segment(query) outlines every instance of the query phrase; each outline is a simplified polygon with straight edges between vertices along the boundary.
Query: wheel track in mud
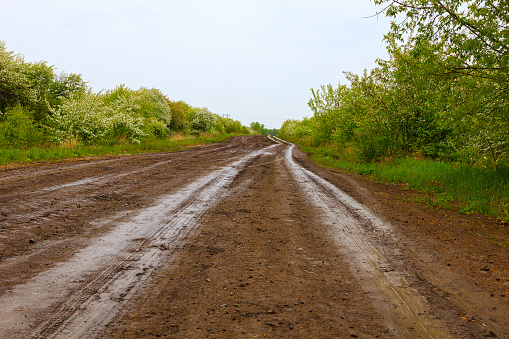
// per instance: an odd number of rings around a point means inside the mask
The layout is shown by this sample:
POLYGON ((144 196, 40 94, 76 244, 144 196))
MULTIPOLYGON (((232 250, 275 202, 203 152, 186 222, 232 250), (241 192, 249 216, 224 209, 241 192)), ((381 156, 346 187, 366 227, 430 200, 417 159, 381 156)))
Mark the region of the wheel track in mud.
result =
MULTIPOLYGON (((0 180, 0 239, 7 242, 4 253, 0 250, 0 273, 8 269, 42 253, 51 261, 49 247, 31 246, 28 255, 13 257, 11 248, 23 244, 19 239, 34 239, 38 245, 42 239, 47 245, 56 249, 60 246, 67 248, 68 243, 74 244, 79 238, 100 226, 94 223, 95 206, 99 207, 96 213, 103 217, 107 214, 112 217, 121 219, 136 210, 152 203, 143 198, 153 196, 142 183, 146 180, 153 182, 157 179, 161 187, 165 186, 169 189, 186 186, 198 172, 191 169, 189 176, 186 169, 194 163, 194 158, 203 168, 204 158, 212 164, 218 159, 218 165, 212 166, 207 165, 207 170, 213 170, 245 154, 250 151, 240 147, 245 141, 238 138, 233 138, 224 144, 215 144, 193 148, 184 152, 176 152, 154 153, 109 159, 88 160, 84 163, 68 163, 38 164, 34 166, 23 166, 19 168, 8 168, 0 171, 3 176, 0 180), (39 236, 41 229, 53 228, 54 224, 65 232, 63 237, 39 236), (91 213, 81 218, 76 228, 70 222, 63 224, 70 215, 75 223, 78 216, 88 209, 91 213), (176 170, 184 175, 169 175, 170 185, 161 180, 176 170), (92 222, 93 227, 83 227, 84 223, 92 222), (122 199, 125 206, 113 202, 122 199), (162 172, 157 177, 151 178, 156 172, 162 172), (226 158, 224 153, 231 155, 231 159, 226 158), (74 240, 67 235, 73 235, 74 240), (67 172, 62 176, 61 171, 67 172), (51 242, 45 239, 52 238, 51 242)), ((167 191, 159 194, 166 195, 167 191)))
MULTIPOLYGON (((139 288, 140 282, 144 281, 163 258, 168 260, 169 255, 187 236, 197 226, 201 216, 216 203, 224 193, 226 187, 245 166, 255 158, 260 156, 273 145, 265 149, 252 152, 231 164, 201 178, 172 196, 165 198, 160 204, 145 211, 145 215, 138 215, 134 223, 139 229, 144 222, 149 221, 160 212, 156 225, 161 225, 141 239, 134 241, 123 249, 120 258, 96 273, 86 278, 86 283, 57 305, 51 305, 52 313, 50 318, 38 324, 34 330, 30 331, 30 338, 93 336, 95 332, 101 329, 120 309, 123 302, 139 288)), ((16 300, 11 301, 12 308, 19 309, 21 305, 16 305, 16 300)), ((5 313, 4 309, 0 313, 5 313)))
MULTIPOLYGON (((256 181, 261 172, 249 166, 259 162, 268 148, 253 151, 239 160, 238 155, 229 165, 204 176, 172 194, 164 196, 157 205, 141 210, 140 214, 129 222, 123 222, 118 228, 133 226, 130 237, 121 241, 120 252, 115 261, 103 263, 100 271, 90 269, 78 277, 79 281, 66 281, 74 287, 75 292, 67 295, 62 291, 48 307, 29 314, 34 319, 42 319, 41 312, 51 311, 51 316, 40 322, 20 327, 20 332, 3 333, 7 337, 17 337, 21 333, 33 338, 97 336, 114 315, 121 312, 129 299, 138 294, 141 284, 149 279, 155 268, 163 261, 173 265, 179 258, 181 247, 199 226, 200 221, 215 203, 227 195, 237 194, 256 181), (149 223, 156 225, 147 228, 151 231, 142 232, 139 228, 149 223), (255 177, 251 173, 237 182, 243 172, 256 172, 255 177), (222 172, 227 166, 232 171, 222 172)), ((292 155, 293 145, 275 157, 287 184, 298 187, 313 207, 312 212, 318 211, 321 216, 320 228, 328 229, 331 237, 339 250, 349 259, 350 270, 384 317, 392 334, 397 337, 428 338, 447 338, 452 336, 441 319, 437 320, 426 301, 412 285, 411 279, 416 276, 404 267, 412 263, 409 257, 398 252, 402 247, 391 225, 384 222, 362 205, 335 186, 295 162, 292 155)), ((19 312, 19 321, 23 321, 23 306, 3 302, 11 296, 0 296, 0 304, 9 306, 14 313, 19 312)), ((154 168, 174 160, 165 160, 142 168, 112 175, 125 176, 142 172, 144 168, 154 168)), ((0 310, 0 337, 11 318, 3 316, 0 310)), ((50 186, 49 193, 81 185, 79 180, 72 186, 50 186)), ((20 296, 24 289, 11 293, 20 296)), ((95 183, 104 183, 100 177, 95 183)), ((69 286, 59 284, 64 288, 70 290, 69 286)), ((239 149, 236 154, 247 152, 239 149)), ((208 171, 216 166, 207 166, 208 171)), ((246 258, 250 258, 251 253, 246 253, 246 258)), ((98 265, 88 264, 95 269, 98 265)))
MULTIPOLYGON (((151 163, 153 158, 159 158, 162 156, 176 156, 174 151, 169 153, 161 153, 138 155, 133 157, 132 160, 139 158, 151 164, 147 166, 137 164, 137 169, 130 169, 130 168, 105 175, 95 175, 89 176, 85 171, 83 177, 79 180, 47 187, 40 188, 30 192, 7 195, 0 194, 0 199, 20 199, 29 196, 46 194, 58 190, 91 183, 99 184, 108 180, 120 178, 126 176, 138 174, 172 162, 178 162, 184 160, 179 158, 160 161, 156 163, 151 163)), ((16 179, 16 177, 21 177, 24 179, 37 176, 38 178, 46 173, 51 174, 56 171, 83 171, 90 167, 96 169, 103 165, 107 165, 112 168, 114 164, 125 162, 125 158, 121 157, 116 159, 95 160, 92 162, 68 165, 62 168, 56 169, 50 169, 25 173, 23 172, 12 175, 8 169, 4 171, 5 173, 0 178, 0 183, 3 181, 16 179)), ((226 151, 235 147, 235 145, 222 145, 213 149, 205 148, 196 150, 196 153, 189 156, 195 158, 200 156, 218 154, 226 151)), ((239 153, 238 149, 235 153, 239 153)))
POLYGON ((293 159, 292 151, 295 145, 291 144, 286 151, 286 164, 307 195, 311 203, 315 205, 323 214, 324 224, 329 225, 331 234, 341 251, 351 258, 351 271, 358 276, 358 280, 366 290, 376 292, 385 299, 378 306, 382 308, 389 326, 393 328, 395 335, 399 337, 424 338, 452 338, 445 324, 433 317, 426 301, 417 290, 413 289, 405 278, 408 273, 400 271, 404 264, 397 262, 399 254, 397 248, 390 248, 387 244, 397 242, 390 225, 386 224, 359 203, 330 183, 298 164, 293 159), (384 246, 380 245, 379 237, 385 237, 384 246), (397 263, 398 269, 392 268, 397 263))

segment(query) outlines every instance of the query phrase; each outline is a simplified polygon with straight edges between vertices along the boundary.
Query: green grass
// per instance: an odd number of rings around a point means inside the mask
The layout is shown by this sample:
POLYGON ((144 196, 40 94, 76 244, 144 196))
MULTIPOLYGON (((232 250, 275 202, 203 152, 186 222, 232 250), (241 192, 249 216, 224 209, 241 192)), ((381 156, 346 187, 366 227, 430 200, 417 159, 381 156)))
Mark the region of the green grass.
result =
POLYGON ((221 142, 229 138, 234 135, 222 134, 224 135, 211 135, 189 136, 177 135, 169 138, 148 140, 139 144, 127 143, 120 143, 117 145, 90 146, 78 144, 71 144, 54 147, 33 147, 26 149, 0 149, 0 165, 8 165, 23 164, 37 162, 47 162, 65 159, 108 156, 114 155, 133 154, 156 152, 162 152, 182 150, 192 147, 205 144, 221 142))
POLYGON ((363 163, 350 159, 346 160, 340 153, 329 147, 320 148, 307 146, 301 148, 306 152, 311 153, 311 158, 324 167, 341 169, 363 175, 368 175, 377 180, 381 180, 399 184, 403 184, 403 188, 411 188, 424 194, 422 200, 432 205, 448 208, 454 208, 464 213, 479 213, 496 217, 502 220, 509 221, 509 167, 501 168, 483 168, 460 164, 455 164, 424 159, 405 158, 388 160, 377 163, 363 163))

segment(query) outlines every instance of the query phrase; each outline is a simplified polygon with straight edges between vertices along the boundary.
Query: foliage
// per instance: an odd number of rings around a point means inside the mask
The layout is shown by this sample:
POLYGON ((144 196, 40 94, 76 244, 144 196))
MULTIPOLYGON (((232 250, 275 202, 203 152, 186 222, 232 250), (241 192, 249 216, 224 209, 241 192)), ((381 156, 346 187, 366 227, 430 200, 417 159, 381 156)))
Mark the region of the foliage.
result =
POLYGON ((279 132, 279 129, 267 129, 267 131, 268 135, 275 136, 277 136, 279 132))
POLYGON ((348 84, 326 85, 311 90, 312 96, 308 103, 313 113, 312 119, 285 122, 279 134, 293 138, 300 135, 316 147, 333 143, 337 149, 343 148, 356 155, 358 160, 369 162, 398 157, 424 157, 491 167, 503 166, 509 159, 509 71, 507 63, 509 32, 505 12, 507 4, 500 2, 465 1, 373 0, 378 4, 387 4, 383 11, 389 16, 407 16, 402 22, 393 24, 391 30, 385 37, 390 58, 386 60, 378 60, 378 67, 361 75, 346 73, 348 84))
POLYGON ((390 41, 395 40, 403 41, 406 35, 411 34, 409 41, 417 46, 422 42, 442 47, 449 61, 454 61, 445 68, 451 72, 458 72, 480 76, 486 76, 499 82, 507 82, 509 59, 509 16, 507 15, 509 7, 507 1, 495 0, 491 1, 469 0, 435 0, 431 1, 415 0, 374 0, 374 3, 388 5, 385 9, 385 14, 389 17, 405 16, 404 22, 399 23, 393 22, 389 33, 385 38, 390 41))
POLYGON ((170 110, 172 114, 172 119, 170 123, 170 129, 173 131, 183 131, 189 128, 190 122, 188 116, 192 108, 190 105, 183 101, 169 101, 170 110))
POLYGON ((26 62, 22 56, 7 50, 4 42, 0 42, 0 146, 13 149, 13 155, 21 149, 39 145, 67 145, 71 144, 100 145, 110 145, 130 143, 138 144, 145 140, 162 139, 166 136, 177 132, 199 134, 203 132, 249 134, 252 130, 231 119, 222 119, 205 108, 194 107, 183 101, 171 101, 159 89, 142 87, 135 91, 122 84, 111 90, 104 90, 98 93, 93 92, 79 74, 57 73, 55 69, 44 61, 32 63, 26 62))
POLYGON ((150 89, 144 88, 142 87, 139 91, 140 95, 140 106, 147 111, 145 114, 149 116, 152 115, 159 121, 163 123, 168 131, 170 131, 171 125, 172 114, 171 113, 171 108, 169 104, 169 99, 159 90, 154 88, 150 89))
POLYGON ((356 93, 356 91, 344 85, 338 84, 338 88, 334 88, 330 83, 326 86, 322 85, 318 90, 311 89, 312 97, 309 101, 308 105, 314 113, 313 127, 314 131, 313 136, 313 142, 317 145, 332 141, 340 143, 351 141, 356 124, 353 118, 353 110, 355 110, 353 99, 356 93))
POLYGON ((54 140, 61 142, 77 137, 86 144, 90 144, 99 142, 114 143, 122 139, 137 143, 148 135, 163 136, 167 134, 171 120, 171 114, 170 107, 165 97, 159 90, 142 88, 136 91, 130 89, 122 85, 112 90, 97 94, 90 91, 76 93, 63 100, 61 106, 51 110, 50 125, 54 140))
POLYGON ((314 118, 309 119, 305 118, 301 121, 290 119, 285 121, 279 130, 277 136, 291 141, 296 140, 300 138, 306 138, 311 136, 314 130, 312 126, 313 124, 314 118))
POLYGON ((32 103, 36 100, 36 93, 31 88, 31 82, 26 71, 30 64, 25 63, 23 57, 6 50, 5 43, 0 41, 0 111, 5 111, 7 108, 12 107, 18 103, 25 105, 32 103))
POLYGON ((247 127, 242 125, 240 121, 233 120, 233 119, 216 116, 214 130, 215 130, 221 133, 232 134, 252 134, 252 130, 247 127))
POLYGON ((252 129, 261 135, 269 135, 276 136, 278 133, 278 129, 269 129, 265 128, 264 124, 260 124, 259 122, 252 122, 250 125, 251 129, 252 129))
POLYGON ((43 132, 34 124, 33 117, 33 112, 27 111, 18 104, 3 114, 0 124, 0 146, 4 148, 10 148, 29 147, 41 142, 43 139, 43 132))
POLYGON ((209 131, 213 128, 216 119, 213 113, 207 108, 203 107, 196 110, 194 114, 193 113, 193 118, 191 122, 191 128, 196 131, 200 132, 204 132, 209 131))
POLYGON ((48 66, 46 62, 26 63, 22 55, 16 55, 12 52, 7 50, 4 42, 0 41, 0 111, 4 112, 18 104, 32 111, 34 120, 42 123, 49 113, 49 106, 57 106, 61 103, 61 99, 77 92, 86 90, 86 82, 83 81, 80 75, 63 73, 57 74, 52 66, 48 66))
POLYGON ((378 67, 359 75, 345 73, 349 84, 327 85, 311 91, 312 96, 308 104, 314 116, 300 121, 289 120, 284 123, 277 135, 303 146, 319 163, 336 168, 343 168, 404 184, 430 194, 432 203, 442 206, 455 206, 465 213, 479 212, 507 219, 509 169, 509 60, 509 8, 507 2, 500 1, 406 0, 373 0, 377 4, 385 4, 384 13, 390 17, 403 18, 401 22, 392 24, 391 30, 385 37, 390 58, 386 60, 378 60, 378 67))

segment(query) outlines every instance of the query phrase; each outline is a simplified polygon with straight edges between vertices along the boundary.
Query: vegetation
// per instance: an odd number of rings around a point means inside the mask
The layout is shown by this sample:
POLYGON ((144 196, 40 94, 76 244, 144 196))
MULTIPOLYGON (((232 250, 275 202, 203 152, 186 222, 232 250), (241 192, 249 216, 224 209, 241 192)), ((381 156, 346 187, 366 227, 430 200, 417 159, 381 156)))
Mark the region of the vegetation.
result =
POLYGON ((138 143, 124 143, 112 145, 87 145, 80 143, 70 143, 52 147, 7 148, 5 149, 0 149, 0 165, 18 164, 45 161, 103 156, 123 155, 154 152, 163 152, 184 150, 189 147, 201 145, 209 143, 221 142, 235 134, 230 134, 204 133, 197 136, 193 135, 185 135, 177 133, 165 138, 161 138, 147 139, 138 143))
MULTIPOLYGON (((44 62, 30 63, 25 61, 23 55, 17 55, 6 49, 5 43, 0 41, 0 163, 29 161, 60 158, 66 154, 71 157, 75 154, 90 155, 91 150, 111 148, 106 153, 114 152, 110 146, 121 145, 120 150, 127 145, 144 145, 139 148, 160 149, 159 141, 168 142, 169 147, 173 147, 170 141, 177 133, 196 136, 209 135, 252 134, 253 130, 232 119, 223 118, 213 113, 206 107, 194 107, 183 101, 172 101, 158 89, 141 87, 137 91, 122 85, 95 94, 79 74, 57 73, 55 69, 44 62), (154 148, 147 145, 153 142, 154 148)), ((212 139, 197 138, 201 142, 212 139)))
POLYGON ((255 131, 261 135, 269 135, 276 136, 278 133, 278 129, 269 129, 265 128, 264 124, 260 124, 259 122, 252 122, 250 125, 251 128, 255 131))
POLYGON ((421 200, 429 204, 446 208, 452 208, 464 213, 471 213, 476 212, 497 217, 503 220, 509 221, 509 187, 508 183, 509 175, 509 167, 489 168, 422 158, 404 157, 378 162, 365 162, 353 160, 345 156, 331 145, 327 145, 319 147, 310 146, 298 139, 299 143, 306 152, 310 153, 312 159, 323 166, 330 168, 338 168, 362 175, 368 175, 378 180, 400 185, 404 189, 413 189, 423 193, 421 200))
POLYGON ((462 202, 462 209, 467 212, 476 211, 509 218, 509 201, 507 189, 509 182, 509 20, 506 3, 499 1, 469 1, 373 0, 377 4, 385 6, 383 12, 390 17, 405 17, 401 23, 394 22, 389 33, 385 37, 390 59, 378 61, 378 67, 359 75, 345 72, 348 83, 335 86, 329 84, 313 90, 308 104, 314 115, 301 121, 289 120, 280 128, 278 136, 309 146, 317 159, 330 165, 345 167, 387 179, 405 182, 421 190, 433 191, 435 195, 462 202), (408 173, 399 178, 393 173, 408 173))

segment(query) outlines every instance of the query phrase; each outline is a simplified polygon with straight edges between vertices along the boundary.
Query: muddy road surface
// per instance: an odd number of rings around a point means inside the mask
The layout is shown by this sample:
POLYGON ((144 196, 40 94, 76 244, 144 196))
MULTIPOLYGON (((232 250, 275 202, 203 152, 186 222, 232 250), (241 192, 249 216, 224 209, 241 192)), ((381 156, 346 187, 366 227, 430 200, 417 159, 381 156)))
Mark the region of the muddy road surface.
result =
POLYGON ((484 217, 460 214, 415 203, 416 194, 399 186, 319 168, 293 145, 262 136, 235 137, 227 142, 176 152, 71 161, 6 168, 0 170, 0 338, 129 338, 152 337, 191 338, 347 338, 456 338, 509 337, 509 225, 484 217))

